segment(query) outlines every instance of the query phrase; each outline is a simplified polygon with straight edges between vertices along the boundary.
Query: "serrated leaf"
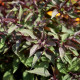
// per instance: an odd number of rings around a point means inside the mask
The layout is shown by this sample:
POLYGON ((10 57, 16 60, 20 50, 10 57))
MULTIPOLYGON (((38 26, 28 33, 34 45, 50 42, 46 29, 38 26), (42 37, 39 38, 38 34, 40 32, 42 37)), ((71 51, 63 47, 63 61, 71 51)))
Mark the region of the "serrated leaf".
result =
POLYGON ((47 77, 51 75, 50 74, 47 69, 43 68, 36 68, 27 72, 31 73, 43 76, 47 77))
POLYGON ((39 46, 37 43, 36 45, 32 45, 34 46, 30 49, 30 53, 29 57, 30 57, 38 50, 39 46))

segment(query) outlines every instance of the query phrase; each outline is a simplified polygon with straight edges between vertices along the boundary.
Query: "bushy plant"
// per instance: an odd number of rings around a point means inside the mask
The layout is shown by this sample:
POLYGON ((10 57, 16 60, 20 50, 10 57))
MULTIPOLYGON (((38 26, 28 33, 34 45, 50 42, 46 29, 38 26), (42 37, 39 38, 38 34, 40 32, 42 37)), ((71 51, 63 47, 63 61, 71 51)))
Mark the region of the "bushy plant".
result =
POLYGON ((80 5, 80 1, 78 0, 6 0, 0 0, 0 80, 79 80, 80 78, 80 33, 80 8, 79 10, 80 5))

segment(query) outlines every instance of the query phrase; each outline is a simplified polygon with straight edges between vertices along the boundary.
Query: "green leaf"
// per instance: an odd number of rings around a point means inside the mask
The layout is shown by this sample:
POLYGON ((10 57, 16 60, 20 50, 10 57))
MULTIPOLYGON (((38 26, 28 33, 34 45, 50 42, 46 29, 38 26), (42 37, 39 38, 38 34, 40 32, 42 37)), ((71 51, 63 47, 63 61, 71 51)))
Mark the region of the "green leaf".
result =
POLYGON ((62 80, 72 80, 69 74, 66 74, 63 78, 62 80))
POLYGON ((30 67, 32 66, 33 57, 31 57, 27 59, 24 64, 27 66, 31 66, 30 67))
POLYGON ((59 51, 61 59, 63 59, 63 58, 65 55, 65 53, 62 47, 59 47, 59 51))
POLYGON ((80 59, 77 59, 76 57, 75 61, 72 62, 72 65, 69 65, 68 68, 69 71, 78 71, 79 73, 80 69, 80 59))
POLYGON ((48 51, 44 52, 44 55, 54 64, 55 55, 54 54, 52 51, 46 50, 48 51))
POLYGON ((37 39, 35 35, 33 34, 33 30, 25 29, 21 29, 17 31, 21 32, 24 36, 29 36, 33 39, 37 39))
POLYGON ((65 33, 61 35, 61 40, 64 41, 65 41, 65 40, 68 36, 73 34, 74 32, 70 29, 68 29, 64 26, 62 26, 62 32, 65 33))
POLYGON ((54 0, 55 1, 52 0, 52 3, 55 5, 57 5, 57 2, 54 0))
POLYGON ((36 68, 27 72, 31 73, 43 76, 47 77, 51 75, 50 74, 47 69, 43 68, 36 68))
POLYGON ((38 66, 38 64, 34 67, 39 68, 41 67, 42 69, 42 67, 47 68, 49 67, 49 63, 46 61, 42 61, 44 62, 40 62, 38 66))
POLYGON ((57 67, 60 72, 64 74, 67 74, 67 69, 65 65, 66 64, 61 63, 57 63, 57 67))
POLYGON ((77 1, 77 0, 71 0, 72 5, 78 2, 77 1))
POLYGON ((70 58, 68 57, 70 56, 65 55, 65 57, 64 57, 67 62, 71 65, 72 65, 72 62, 70 58))
POLYGON ((7 46, 4 50, 3 54, 5 54, 9 49, 7 46))
POLYGON ((37 52, 34 57, 33 60, 32 67, 34 67, 34 66, 40 57, 41 57, 42 53, 43 52, 37 52))
POLYGON ((11 71, 6 71, 8 72, 5 72, 3 76, 3 80, 14 80, 13 75, 9 72, 11 71))
POLYGON ((44 55, 45 56, 41 56, 41 59, 40 57, 41 61, 48 61, 48 58, 44 55))
POLYGON ((18 53, 17 55, 22 63, 27 67, 29 66, 30 68, 32 65, 33 57, 28 57, 30 58, 26 57, 25 56, 23 53, 18 53))
POLYGON ((52 31, 47 34, 49 35, 53 35, 54 37, 54 38, 58 39, 58 35, 57 34, 53 28, 50 28, 50 31, 52 31))
POLYGON ((26 58, 24 54, 17 56, 21 59, 20 60, 26 67, 29 66, 31 67, 32 65, 33 57, 26 58))
POLYGON ((17 55, 18 55, 17 52, 18 54, 18 49, 20 45, 21 42, 18 40, 17 39, 16 44, 15 43, 12 47, 13 52, 17 55))
POLYGON ((23 80, 34 80, 34 75, 27 72, 27 70, 23 72, 23 80))
POLYGON ((20 22, 23 12, 22 6, 20 4, 19 14, 18 18, 20 22))
POLYGON ((20 42, 18 40, 15 45, 14 44, 12 48, 14 52, 17 56, 18 56, 21 62, 26 66, 30 66, 30 68, 33 60, 33 57, 28 58, 26 57, 25 56, 23 53, 19 53, 18 49, 20 44, 20 42))
POLYGON ((64 42, 67 38, 69 35, 70 34, 62 34, 61 37, 62 42, 64 42))
POLYGON ((35 17, 36 16, 37 18, 34 22, 35 27, 37 24, 37 22, 41 21, 42 14, 41 16, 41 14, 33 16, 35 17))
POLYGON ((14 8, 10 11, 17 11, 18 10, 14 5, 14 8))
POLYGON ((62 32, 70 34, 70 35, 74 33, 71 29, 68 29, 64 26, 62 26, 62 32))
POLYGON ((41 80, 47 80, 49 78, 43 77, 41 77, 41 80))
POLYGON ((15 25, 11 25, 13 26, 9 27, 8 32, 8 34, 10 34, 17 28, 19 27, 15 25))
POLYGON ((37 43, 36 45, 32 45, 34 46, 30 49, 30 53, 29 57, 30 57, 38 50, 39 46, 37 43))
POLYGON ((0 40, 0 49, 2 49, 3 48, 5 43, 5 39, 4 38, 0 40))
POLYGON ((15 73, 17 71, 20 61, 18 58, 19 57, 14 57, 13 62, 13 73, 15 73))
POLYGON ((26 17, 24 22, 26 22, 33 14, 34 13, 29 13, 26 17))
POLYGON ((76 49, 75 49, 71 47, 69 47, 70 52, 71 51, 76 55, 74 56, 79 56, 79 55, 76 49))

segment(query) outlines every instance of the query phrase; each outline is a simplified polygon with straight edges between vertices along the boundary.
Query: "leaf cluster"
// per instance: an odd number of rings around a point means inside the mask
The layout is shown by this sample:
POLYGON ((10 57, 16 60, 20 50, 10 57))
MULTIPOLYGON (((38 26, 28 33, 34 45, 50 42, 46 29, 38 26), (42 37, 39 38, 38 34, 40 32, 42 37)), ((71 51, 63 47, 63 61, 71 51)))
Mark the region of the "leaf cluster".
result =
POLYGON ((79 16, 80 12, 79 5, 80 7, 80 1, 78 0, 6 0, 1 0, 0 5, 0 80, 79 80, 80 78, 80 33, 80 14, 79 16), (50 15, 47 14, 48 11, 52 11, 52 15, 51 13, 49 13, 50 15), (60 16, 57 16, 58 13, 60 13, 60 16))

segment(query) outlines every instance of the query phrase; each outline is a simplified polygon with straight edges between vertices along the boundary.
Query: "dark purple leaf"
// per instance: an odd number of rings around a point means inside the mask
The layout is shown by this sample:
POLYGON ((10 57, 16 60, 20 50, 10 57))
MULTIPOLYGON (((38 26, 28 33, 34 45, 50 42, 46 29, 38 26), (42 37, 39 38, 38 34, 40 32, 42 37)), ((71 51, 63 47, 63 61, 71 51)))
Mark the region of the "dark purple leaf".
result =
POLYGON ((7 18, 3 18, 2 21, 5 22, 9 23, 10 22, 16 23, 18 20, 18 19, 7 18))

